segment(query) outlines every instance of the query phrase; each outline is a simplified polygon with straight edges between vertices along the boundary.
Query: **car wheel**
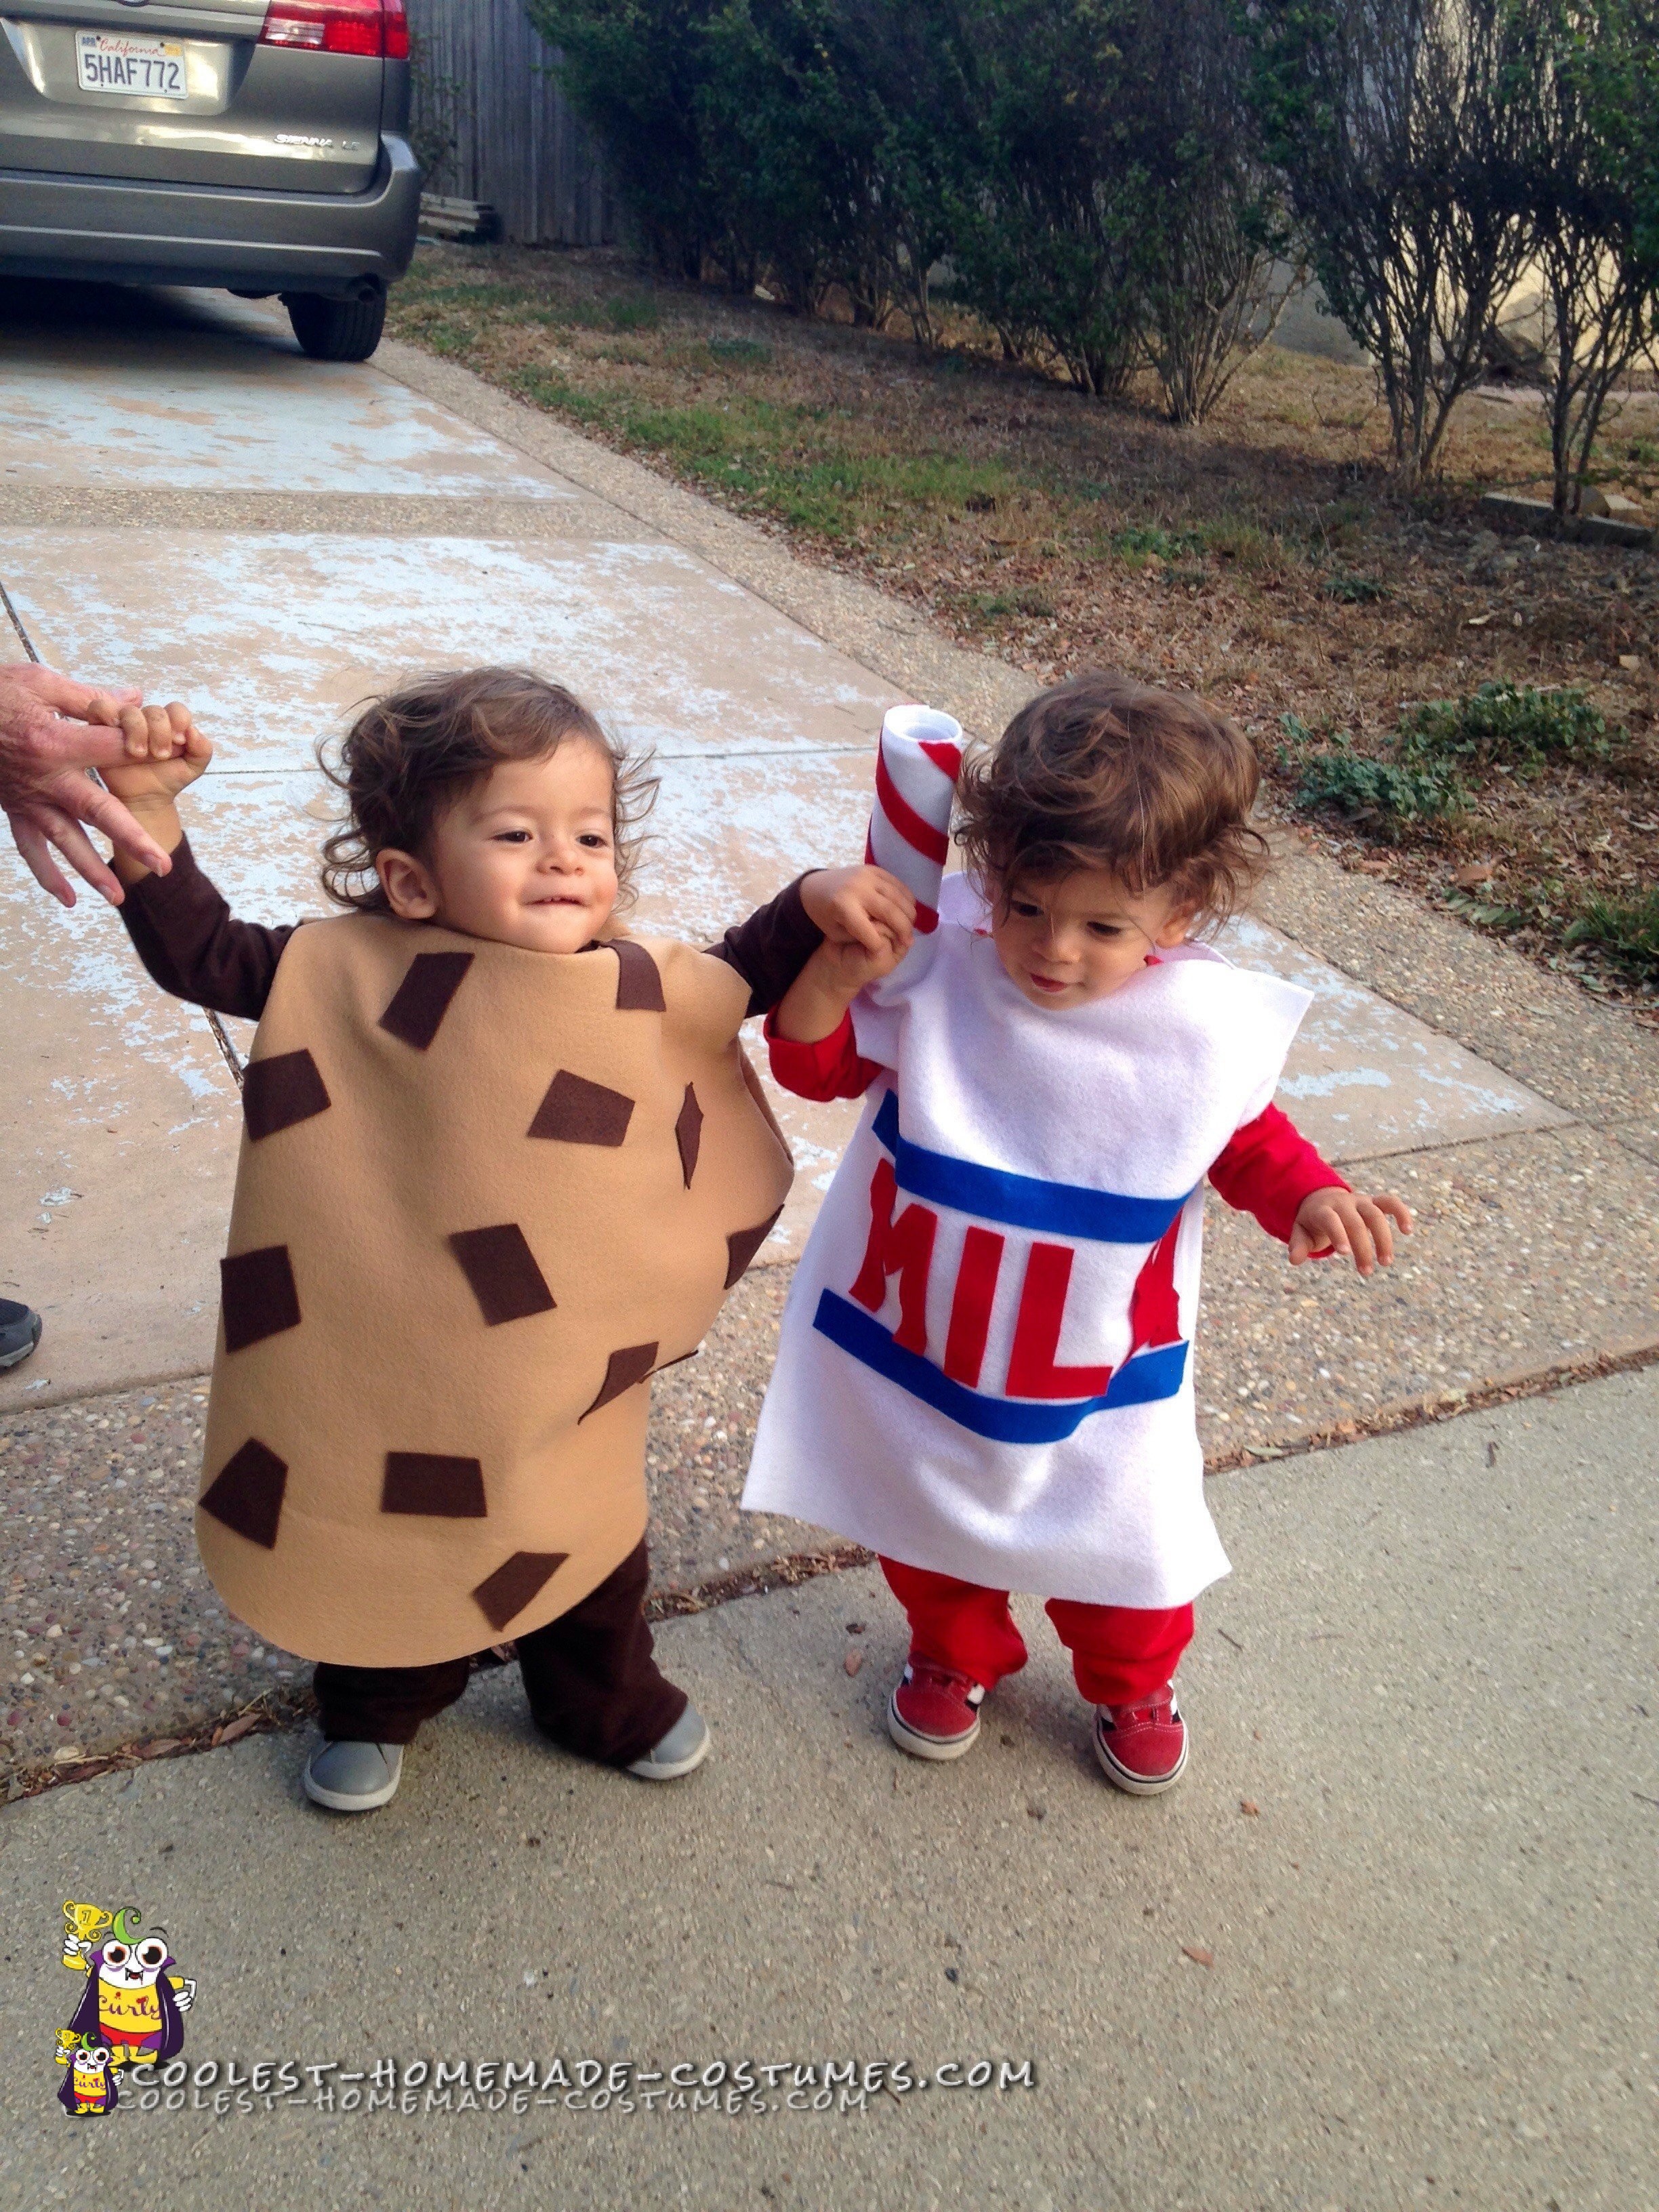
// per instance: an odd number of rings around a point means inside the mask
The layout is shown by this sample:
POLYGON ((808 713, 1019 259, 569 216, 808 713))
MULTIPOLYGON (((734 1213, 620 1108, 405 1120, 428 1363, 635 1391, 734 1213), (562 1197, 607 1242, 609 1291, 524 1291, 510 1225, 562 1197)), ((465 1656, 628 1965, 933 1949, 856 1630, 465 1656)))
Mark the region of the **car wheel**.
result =
POLYGON ((365 301, 331 300, 311 294, 295 293, 283 295, 295 337, 305 353, 314 359, 339 362, 362 361, 374 354, 382 335, 386 310, 386 295, 381 292, 365 301))

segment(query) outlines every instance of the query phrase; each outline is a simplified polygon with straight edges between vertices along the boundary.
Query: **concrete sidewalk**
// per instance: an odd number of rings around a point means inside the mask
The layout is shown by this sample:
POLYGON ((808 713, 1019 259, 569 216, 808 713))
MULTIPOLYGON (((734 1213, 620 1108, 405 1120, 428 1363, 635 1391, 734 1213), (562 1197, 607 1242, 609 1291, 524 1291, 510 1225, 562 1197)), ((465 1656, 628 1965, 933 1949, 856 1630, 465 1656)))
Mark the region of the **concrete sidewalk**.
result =
POLYGON ((1212 1495, 1236 1572, 1206 1598, 1182 1685, 1194 1735, 1189 1779, 1151 1803, 1116 1796, 1093 1767, 1081 1707, 1042 1615, 1024 1608, 1033 1662, 992 1701, 981 1744, 957 1767, 922 1767, 888 1745, 880 1710, 902 1650, 891 1600, 865 1569, 669 1625, 661 1649, 714 1724, 716 1751, 695 1778, 659 1790, 573 1763, 532 1737, 511 1678, 490 1675, 421 1741, 393 1805, 359 1821, 319 1815, 298 1796, 298 1733, 142 1766, 0 1812, 15 2027, 0 2099, 9 2148, 0 2204, 198 2208, 614 2206, 1020 2207, 1026 2212, 1374 2212, 1457 2204, 1517 2212, 1655 2212, 1653 1949, 1659 1926, 1659 1710, 1651 1468, 1659 1437, 1659 1376, 1649 1372, 1217 1480, 1212 1495), (138 1906, 199 1986, 184 2050, 191 2067, 293 2061, 303 2101, 214 2117, 210 2087, 166 2110, 66 2126, 51 2053, 81 1986, 58 1964, 64 1899, 138 1906), (553 2103, 402 2116, 318 2105, 309 2069, 536 2060, 543 2079, 556 2057, 653 2072, 798 2063, 820 2071, 794 2110, 782 2075, 756 2111, 645 2107, 646 2081, 600 2112, 553 2103), (932 2086, 814 2112, 825 2062, 898 2062, 932 2086), (948 2067, 989 2061, 989 2084, 951 2088, 948 2067), (1034 2086, 997 2087, 997 2068, 1030 2062, 1034 2086))

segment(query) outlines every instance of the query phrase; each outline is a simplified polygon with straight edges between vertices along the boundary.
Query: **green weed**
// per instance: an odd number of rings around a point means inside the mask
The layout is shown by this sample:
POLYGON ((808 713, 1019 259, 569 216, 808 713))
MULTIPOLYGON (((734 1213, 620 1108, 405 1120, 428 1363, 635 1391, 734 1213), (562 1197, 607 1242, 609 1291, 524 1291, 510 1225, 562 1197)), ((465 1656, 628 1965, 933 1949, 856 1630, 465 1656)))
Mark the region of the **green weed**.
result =
POLYGON ((470 325, 438 319, 427 326, 422 332, 423 343, 442 356, 454 357, 469 352, 477 342, 477 333, 470 325))
POLYGON ((706 351, 717 363, 748 367, 769 367, 774 359, 773 349, 763 342, 746 337, 712 338, 706 341, 706 351))
POLYGON ((1659 888, 1631 900, 1613 900, 1598 896, 1589 899, 1564 934, 1566 944, 1595 943, 1638 979, 1659 979, 1659 888))
POLYGON ((1554 757, 1606 758, 1613 749, 1604 718, 1581 690, 1571 688, 1548 690, 1492 680, 1462 699, 1432 702, 1409 711, 1401 720, 1396 740, 1402 760, 1424 763, 1463 759, 1480 767, 1503 767, 1525 775, 1534 774, 1554 757))
POLYGON ((1455 890, 1447 896, 1445 902, 1449 910, 1473 924, 1505 931, 1517 928, 1533 918, 1528 908, 1473 897, 1466 891, 1455 890))
POLYGON ((659 304, 647 295, 610 299, 604 303, 603 313, 609 327, 619 331, 654 330, 662 319, 659 304))
POLYGON ((1204 539, 1201 532, 1189 529, 1171 532, 1158 525, 1135 525, 1119 530, 1109 541, 1110 550, 1132 566, 1139 566, 1151 558, 1170 562, 1203 550, 1204 539))
POLYGON ((1354 753, 1346 739, 1340 735, 1334 747, 1316 752, 1304 761, 1297 802, 1306 809, 1332 805, 1352 820, 1376 819, 1387 828, 1418 822, 1447 819, 1462 811, 1467 797, 1456 773, 1443 767, 1406 767, 1354 753))
POLYGON ((597 425, 610 422, 614 410, 604 401, 580 391, 555 373, 536 368, 514 371, 506 380, 512 387, 540 405, 568 414, 582 422, 597 425))
POLYGON ((1235 563, 1241 570, 1254 571, 1280 566, 1285 558, 1283 544, 1274 534, 1253 523, 1230 518, 1200 526, 1197 534, 1206 550, 1222 559, 1235 563))
POLYGON ((1329 577, 1323 586, 1325 596, 1340 604, 1369 605, 1387 597, 1385 587, 1379 580, 1365 574, 1337 573, 1329 577))
POLYGON ((1036 618, 1051 617, 1056 612, 1054 604, 1038 590, 1025 587, 1012 592, 981 597, 975 603, 980 613, 988 618, 1022 616, 1036 618))

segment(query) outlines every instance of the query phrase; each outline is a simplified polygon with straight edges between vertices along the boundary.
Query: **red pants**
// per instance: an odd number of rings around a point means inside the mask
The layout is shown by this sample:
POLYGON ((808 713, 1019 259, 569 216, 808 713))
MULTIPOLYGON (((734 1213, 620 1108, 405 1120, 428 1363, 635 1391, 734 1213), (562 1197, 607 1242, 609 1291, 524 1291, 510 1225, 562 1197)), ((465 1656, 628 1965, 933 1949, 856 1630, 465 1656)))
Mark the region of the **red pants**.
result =
MULTIPOLYGON (((1053 1599, 1044 1608, 1070 1653, 1079 1690, 1093 1705, 1119 1705, 1139 1702, 1170 1682, 1194 1629, 1191 1604, 1165 1610, 1141 1609, 1053 1599)), ((987 1690, 1027 1663, 1028 1650, 1008 1608, 1008 1594, 882 1557, 879 1564, 909 1621, 915 1653, 969 1676, 987 1690)))

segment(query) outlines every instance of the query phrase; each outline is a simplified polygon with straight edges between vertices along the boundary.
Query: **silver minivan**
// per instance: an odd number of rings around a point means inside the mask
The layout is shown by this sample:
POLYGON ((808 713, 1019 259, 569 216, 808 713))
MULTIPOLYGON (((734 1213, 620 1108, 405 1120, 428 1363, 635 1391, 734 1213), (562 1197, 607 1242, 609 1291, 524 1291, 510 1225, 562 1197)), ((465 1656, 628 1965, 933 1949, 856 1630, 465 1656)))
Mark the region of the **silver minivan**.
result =
POLYGON ((0 275, 226 288, 244 297, 282 296, 301 347, 319 359, 365 359, 380 340, 387 289, 410 260, 419 210, 419 168, 408 144, 409 33, 403 0, 0 0, 0 275))

